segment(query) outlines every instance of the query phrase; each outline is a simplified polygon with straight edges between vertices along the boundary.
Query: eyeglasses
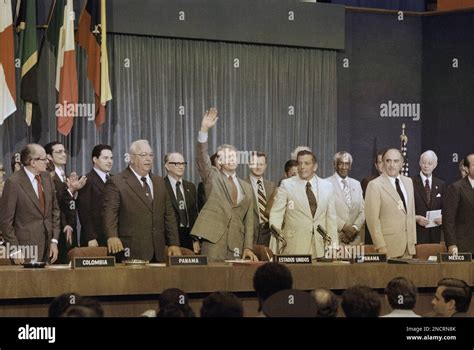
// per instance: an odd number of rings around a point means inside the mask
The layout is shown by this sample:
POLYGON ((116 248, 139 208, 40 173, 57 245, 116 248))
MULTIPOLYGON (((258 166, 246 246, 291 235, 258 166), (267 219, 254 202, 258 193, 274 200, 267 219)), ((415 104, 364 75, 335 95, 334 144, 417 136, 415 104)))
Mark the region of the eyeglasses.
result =
POLYGON ((154 156, 154 154, 152 153, 141 153, 139 154, 135 154, 135 155, 140 157, 141 158, 150 157, 148 158, 153 158, 154 156))
POLYGON ((187 164, 187 162, 169 162, 169 164, 176 166, 186 166, 187 164))

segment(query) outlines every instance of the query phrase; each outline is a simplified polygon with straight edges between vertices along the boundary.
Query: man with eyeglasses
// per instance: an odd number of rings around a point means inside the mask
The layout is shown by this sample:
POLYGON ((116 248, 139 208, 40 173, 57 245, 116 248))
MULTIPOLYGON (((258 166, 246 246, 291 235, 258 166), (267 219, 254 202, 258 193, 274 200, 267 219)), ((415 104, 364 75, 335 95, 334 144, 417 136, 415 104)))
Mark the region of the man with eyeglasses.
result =
POLYGON ((50 176, 46 171, 48 161, 44 148, 37 144, 28 144, 21 150, 20 157, 23 168, 13 174, 6 182, 2 197, 0 201, 0 229, 6 242, 14 247, 25 246, 29 249, 15 251, 10 255, 16 264, 21 264, 26 261, 45 261, 55 262, 58 257, 58 248, 59 228, 60 224, 58 203, 54 191, 54 185, 50 176))
POLYGON ((75 173, 71 173, 69 178, 66 177, 65 168, 67 161, 67 152, 63 144, 57 141, 53 141, 45 145, 45 149, 51 168, 51 175, 55 186, 57 199, 60 209, 60 235, 58 244, 59 254, 57 263, 61 264, 65 264, 69 262, 68 251, 73 248, 78 246, 77 241, 77 214, 76 205, 77 191, 85 185, 87 179, 84 175, 80 180, 75 173))
MULTIPOLYGON (((178 225, 178 229, 180 242, 180 246, 194 251, 193 242, 190 233, 198 214, 196 196, 196 188, 194 184, 183 179, 183 176, 187 165, 182 154, 175 152, 164 155, 164 165, 168 175, 164 179, 167 190, 172 203, 178 225)), ((196 252, 200 251, 196 242, 196 252)))
POLYGON ((208 260, 212 262, 238 258, 258 260, 253 252, 254 232, 253 207, 253 193, 250 185, 236 176, 236 171, 238 163, 236 147, 229 145, 222 145, 217 148, 220 170, 212 165, 208 153, 208 130, 214 126, 218 120, 216 108, 211 108, 203 117, 199 134, 197 148, 197 160, 198 170, 206 189, 207 200, 198 217, 191 233, 193 237, 202 239, 201 253, 208 256, 208 260))
POLYGON ((162 177, 151 175, 153 164, 153 152, 148 140, 138 140, 131 144, 129 152, 129 165, 125 170, 109 179, 106 184, 104 192, 103 221, 109 251, 114 254, 121 253, 116 257, 120 260, 139 259, 139 260, 165 262, 165 246, 168 246, 168 255, 181 255, 176 217, 162 177))

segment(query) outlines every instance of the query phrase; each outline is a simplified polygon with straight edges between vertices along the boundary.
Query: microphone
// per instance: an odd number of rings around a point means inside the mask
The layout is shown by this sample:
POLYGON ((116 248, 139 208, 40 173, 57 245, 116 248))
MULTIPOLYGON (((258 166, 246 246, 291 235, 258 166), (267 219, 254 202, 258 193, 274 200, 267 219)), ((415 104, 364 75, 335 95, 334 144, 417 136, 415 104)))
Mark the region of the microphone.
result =
POLYGON ((317 228, 318 233, 321 235, 325 243, 329 245, 330 243, 331 245, 331 238, 325 230, 321 225, 318 225, 317 228))

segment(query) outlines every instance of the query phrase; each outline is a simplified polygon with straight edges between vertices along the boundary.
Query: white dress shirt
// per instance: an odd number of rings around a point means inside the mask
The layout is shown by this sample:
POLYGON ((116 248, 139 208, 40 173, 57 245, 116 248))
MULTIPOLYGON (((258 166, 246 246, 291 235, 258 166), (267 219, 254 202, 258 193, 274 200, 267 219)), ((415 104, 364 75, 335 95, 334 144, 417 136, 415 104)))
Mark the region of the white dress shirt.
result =
POLYGON ((36 179, 34 174, 29 171, 25 166, 24 169, 32 185, 37 197, 39 198, 38 189, 38 182, 36 179))
POLYGON ((394 177, 388 176, 389 179, 396 191, 396 188, 395 179, 399 178, 399 182, 401 190, 405 198, 404 197, 406 205, 408 206, 408 196, 403 183, 400 177, 401 176, 394 177))
POLYGON ((427 179, 428 179, 430 190, 432 187, 432 175, 431 175, 428 177, 423 174, 423 172, 420 172, 420 174, 422 181, 423 186, 424 188, 427 179))
MULTIPOLYGON (((154 193, 153 188, 153 184, 149 175, 148 173, 145 177, 147 183, 150 188, 152 198, 153 200, 153 195, 154 193)), ((143 177, 136 173, 134 169, 130 166, 130 168, 137 178, 141 186, 143 187, 143 183, 141 179, 143 177)))
MULTIPOLYGON (((104 183, 106 183, 108 173, 106 173, 94 167, 93 170, 94 168, 94 170, 104 183)), ((141 179, 140 182, 141 184, 141 179)))
POLYGON ((182 194, 184 201, 185 199, 185 195, 184 191, 183 182, 182 178, 178 180, 171 176, 168 176, 175 198, 177 199, 176 186, 177 182, 180 181, 180 185, 179 187, 182 194))

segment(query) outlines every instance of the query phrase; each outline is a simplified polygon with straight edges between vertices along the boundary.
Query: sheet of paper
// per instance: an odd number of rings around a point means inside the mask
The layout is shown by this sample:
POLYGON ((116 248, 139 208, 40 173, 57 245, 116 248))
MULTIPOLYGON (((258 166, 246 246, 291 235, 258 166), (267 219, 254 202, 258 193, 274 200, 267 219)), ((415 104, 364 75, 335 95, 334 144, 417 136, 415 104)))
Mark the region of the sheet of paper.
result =
POLYGON ((439 225, 434 222, 435 219, 440 218, 442 217, 441 210, 433 210, 431 211, 427 211, 426 216, 429 222, 425 227, 428 228, 439 226, 439 225))

